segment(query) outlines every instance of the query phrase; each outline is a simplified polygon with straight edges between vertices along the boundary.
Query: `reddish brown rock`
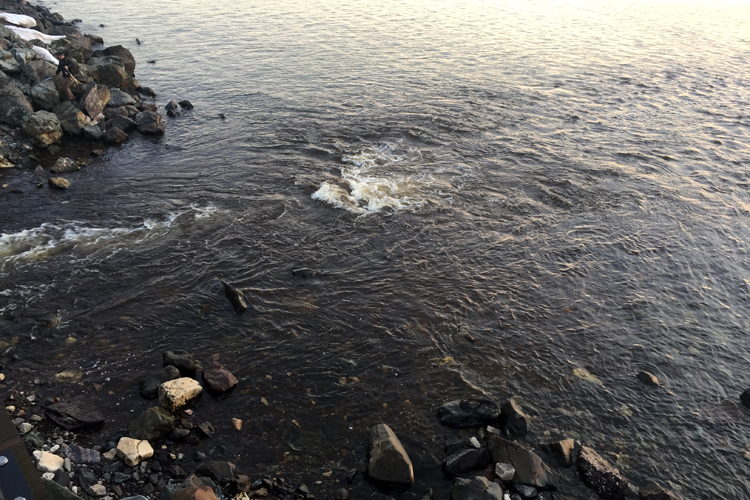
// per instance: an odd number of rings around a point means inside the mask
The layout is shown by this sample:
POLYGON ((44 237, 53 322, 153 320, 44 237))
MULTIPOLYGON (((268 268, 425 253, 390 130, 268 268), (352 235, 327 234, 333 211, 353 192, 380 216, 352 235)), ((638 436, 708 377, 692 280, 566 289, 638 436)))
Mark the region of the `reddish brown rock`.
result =
POLYGON ((202 374, 204 380, 211 391, 220 393, 225 392, 237 386, 238 384, 238 379, 230 372, 220 364, 216 362, 211 362, 207 367, 203 369, 202 374))

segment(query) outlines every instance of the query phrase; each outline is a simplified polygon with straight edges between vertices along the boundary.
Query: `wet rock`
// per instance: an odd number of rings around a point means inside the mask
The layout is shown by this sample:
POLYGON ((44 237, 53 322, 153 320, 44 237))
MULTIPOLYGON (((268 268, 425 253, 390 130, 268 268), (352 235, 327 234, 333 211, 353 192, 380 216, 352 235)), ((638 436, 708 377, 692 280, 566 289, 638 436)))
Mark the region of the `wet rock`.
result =
POLYGON ((725 399, 714 405, 710 410, 711 416, 715 418, 734 420, 745 420, 746 416, 739 406, 735 401, 729 399, 725 399))
POLYGON ((144 101, 137 104, 136 107, 139 111, 157 111, 158 107, 155 103, 147 102, 144 101))
POLYGON ((473 443, 468 439, 464 437, 456 435, 446 436, 445 450, 447 455, 451 455, 461 450, 474 448, 473 443))
POLYGON ((44 60, 35 60, 22 64, 21 69, 21 73, 23 78, 30 82, 39 82, 44 81, 55 76, 56 66, 44 60))
POLYGON ((98 125, 87 125, 82 128, 84 136, 95 140, 99 140, 103 137, 103 133, 98 125))
POLYGON ((209 422, 203 422, 197 426, 197 429, 206 437, 210 438, 214 436, 215 434, 215 429, 213 425, 209 422))
POLYGON ((50 110, 59 104, 59 94, 54 82, 55 81, 43 81, 39 82, 32 87, 30 92, 33 103, 38 109, 45 110, 50 110))
POLYGON ((110 88, 110 99, 106 107, 111 107, 115 108, 130 105, 135 105, 136 103, 132 96, 118 88, 110 88))
POLYGON ((25 134, 29 136, 34 144, 39 147, 45 148, 52 144, 60 141, 63 132, 60 121, 56 115, 48 111, 39 111, 26 115, 22 121, 21 126, 25 134))
POLYGON ((200 368, 200 364, 194 359, 193 354, 183 351, 167 351, 162 354, 163 366, 175 366, 183 377, 193 377, 200 368))
POLYGON ((740 396, 741 401, 744 406, 750 408, 750 389, 746 389, 740 396))
POLYGON ((38 431, 33 430, 23 436, 23 441, 33 448, 38 449, 43 447, 45 443, 44 439, 38 431))
POLYGON ((90 118, 95 119, 103 112, 104 107, 101 102, 98 88, 96 82, 90 81, 86 86, 82 95, 79 108, 85 111, 90 118))
POLYGON ((178 110, 174 109, 168 109, 167 112, 167 116, 172 117, 182 116, 181 115, 181 114, 178 110))
POLYGON ((497 483, 488 481, 485 477, 480 476, 472 479, 455 478, 451 496, 451 500, 503 500, 503 488, 497 483))
POLYGON ((245 312, 248 307, 243 292, 236 288, 223 281, 222 282, 224 287, 225 295, 232 305, 236 313, 241 314, 245 312))
POLYGON ((202 372, 203 379, 210 390, 217 393, 222 393, 234 388, 238 385, 238 381, 236 377, 219 363, 217 362, 210 362, 207 367, 204 368, 202 372))
POLYGON ((574 439, 566 439, 564 440, 548 443, 541 445, 543 449, 551 453, 560 464, 564 466, 570 466, 575 463, 576 453, 576 445, 574 439))
POLYGON ((132 81, 126 70, 122 60, 118 57, 112 56, 106 56, 104 57, 93 57, 87 60, 87 64, 95 80, 99 83, 106 85, 111 88, 123 88, 132 85, 132 81))
POLYGON ((48 185, 54 189, 65 190, 69 188, 71 184, 68 180, 61 177, 53 177, 48 179, 48 185))
POLYGON ((97 426, 104 422, 104 418, 102 414, 98 409, 93 401, 85 396, 78 396, 67 401, 59 402, 47 407, 47 416, 56 423, 67 430, 76 430, 84 428, 97 426))
POLYGON ((304 268, 300 269, 294 269, 291 271, 293 276, 299 278, 308 279, 312 279, 320 273, 312 269, 304 268))
POLYGON ((650 373, 645 371, 642 371, 637 374, 637 378, 646 385, 654 387, 658 387, 659 383, 657 377, 650 373))
POLYGON ((80 166, 76 162, 69 158, 61 157, 56 162, 50 169, 51 172, 56 174, 74 172, 80 170, 80 166))
POLYGON ((514 399, 511 399, 502 405, 498 422, 499 427, 502 432, 507 435, 520 436, 526 435, 528 431, 529 418, 514 399))
POLYGON ((183 100, 178 103, 182 108, 190 110, 195 108, 194 107, 193 104, 188 100, 183 100))
POLYGON ((13 55, 8 52, 4 50, 0 50, 0 69, 4 73, 11 75, 19 75, 21 72, 23 67, 23 63, 18 61, 13 55))
POLYGON ((680 497, 662 487, 655 482, 649 481, 640 491, 640 496, 642 500, 680 500, 680 497))
POLYGON ((139 113, 134 117, 139 131, 144 134, 149 134, 160 135, 164 133, 165 127, 161 116, 154 111, 146 110, 139 113))
POLYGON ((128 132, 136 127, 136 123, 128 117, 120 115, 115 115, 111 120, 107 121, 107 128, 117 128, 124 131, 124 132, 128 132))
POLYGON ((152 407, 143 412, 137 419, 129 424, 128 429, 131 436, 136 439, 153 441, 163 438, 175 429, 175 421, 173 416, 165 409, 161 407, 152 407))
POLYGON ((199 487, 192 487, 180 489, 172 495, 172 500, 218 500, 213 490, 207 486, 203 486, 199 487))
POLYGON ((74 105, 70 101, 66 101, 53 108, 53 111, 59 120, 63 130, 67 133, 74 135, 80 135, 86 123, 86 116, 74 105))
POLYGON ((158 389, 161 384, 168 381, 177 379, 181 376, 180 372, 175 366, 167 365, 155 375, 150 376, 139 380, 139 393, 146 399, 155 399, 158 395, 158 389))
POLYGON ((173 411, 187 404, 187 402, 196 397, 202 392, 202 388, 198 382, 191 378, 185 377, 166 382, 160 385, 159 390, 159 403, 168 410, 173 411))
POLYGON ((104 497, 107 493, 106 487, 101 484, 94 484, 85 488, 85 492, 89 495, 93 497, 104 497))
POLYGON ((232 481, 236 478, 235 473, 235 465, 229 462, 212 461, 198 467, 196 471, 199 474, 215 480, 217 483, 222 484, 232 481))
POLYGON ((511 484, 509 489, 524 499, 529 499, 537 497, 539 493, 537 489, 531 486, 524 485, 518 484, 511 484))
POLYGON ((150 444, 145 440, 134 439, 127 437, 122 437, 118 443, 116 450, 117 456, 121 458, 126 464, 132 467, 137 465, 142 461, 153 456, 154 451, 150 444))
POLYGON ((64 460, 62 457, 46 451, 34 451, 33 456, 36 462, 37 469, 42 472, 54 472, 63 468, 64 460))
POLYGON ((176 429, 170 434, 169 439, 176 441, 183 439, 185 439, 190 433, 191 432, 187 429, 177 428, 179 429, 176 429))
POLYGON ((136 65, 136 62, 131 52, 127 49, 120 45, 108 47, 102 51, 106 56, 114 56, 119 58, 123 62, 124 68, 126 72, 129 76, 133 76, 136 65))
POLYGON ((582 446, 577 462, 577 467, 583 481, 586 485, 606 500, 620 500, 624 499, 629 490, 628 485, 628 480, 619 474, 619 471, 613 467, 590 447, 582 446))
POLYGON ((368 479, 380 487, 405 489, 410 488, 414 482, 413 465, 406 451, 398 438, 387 424, 379 424, 371 429, 371 442, 369 451, 368 472, 368 479))
POLYGON ((113 127, 106 130, 103 135, 103 138, 106 142, 116 144, 120 144, 128 140, 128 134, 116 127, 113 127))
POLYGON ((63 445, 60 450, 72 463, 79 464, 93 464, 101 462, 101 456, 99 451, 80 447, 74 444, 69 445, 63 445))
POLYGON ((504 463, 511 464, 515 469, 514 482, 534 486, 540 488, 556 488, 560 481, 560 476, 545 464, 538 455, 517 443, 509 441, 497 435, 491 435, 489 439, 489 447, 493 460, 497 463, 504 463))
POLYGON ((482 400, 469 399, 465 400, 458 400, 450 402, 444 405, 438 410, 437 415, 440 420, 441 424, 456 428, 473 427, 490 424, 491 425, 495 424, 500 414, 500 410, 496 404, 487 400, 482 400))
POLYGON ((165 105, 165 111, 179 111, 180 107, 177 101, 173 100, 169 100, 171 101, 165 105))
POLYGON ((474 447, 460 450, 450 455, 445 459, 443 464, 445 471, 448 476, 453 477, 474 470, 478 470, 483 468, 493 460, 489 452, 486 448, 476 449, 474 447))

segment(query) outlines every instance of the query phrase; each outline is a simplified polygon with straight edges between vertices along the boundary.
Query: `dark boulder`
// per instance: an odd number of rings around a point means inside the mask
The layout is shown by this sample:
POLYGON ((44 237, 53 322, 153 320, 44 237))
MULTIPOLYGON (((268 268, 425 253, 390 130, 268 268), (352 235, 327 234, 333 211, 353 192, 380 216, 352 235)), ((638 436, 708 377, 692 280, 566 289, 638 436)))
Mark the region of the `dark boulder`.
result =
POLYGON ((98 125, 85 125, 82 130, 85 136, 92 139, 97 140, 102 138, 103 133, 98 125))
POLYGON ((86 115, 74 105, 69 100, 61 103, 53 109, 53 111, 59 119, 62 129, 67 133, 73 135, 80 135, 86 125, 86 115))
POLYGON ((173 416, 165 409, 161 407, 153 407, 148 409, 135 420, 129 424, 128 429, 131 437, 136 439, 153 441, 163 438, 175 429, 175 421, 173 416))
POLYGON ((133 76, 136 65, 136 62, 131 52, 127 49, 120 45, 108 47, 102 51, 105 56, 115 56, 121 59, 123 63, 125 70, 128 75, 133 76))
POLYGON ((55 114, 48 111, 39 111, 26 115, 23 119, 21 125, 22 129, 31 139, 33 143, 39 147, 45 148, 55 143, 59 142, 63 134, 63 130, 60 122, 58 118, 55 114))
POLYGON ((619 474, 618 470, 614 468, 595 451, 591 447, 582 446, 577 462, 577 467, 583 481, 586 485, 606 500, 620 500, 624 499, 629 490, 628 480, 619 474))
POLYGON ((470 471, 482 469, 492 461, 492 457, 486 448, 477 449, 472 447, 458 451, 448 456, 443 462, 444 470, 449 477, 453 477, 470 471))
POLYGON ((447 455, 451 455, 461 450, 475 448, 470 439, 461 436, 455 435, 447 436, 446 439, 445 450, 447 455))
POLYGON ((219 363, 215 362, 211 362, 203 369, 202 374, 204 380, 211 391, 218 393, 222 393, 234 388, 238 385, 238 381, 236 377, 219 363))
POLYGON ((124 131, 124 132, 128 132, 136 127, 136 123, 128 117, 120 115, 115 115, 112 119, 107 121, 106 124, 107 128, 111 128, 114 127, 124 131))
POLYGON ((146 399, 155 399, 158 395, 158 387, 164 382, 177 379, 181 377, 180 371, 174 366, 169 365, 164 367, 156 374, 139 380, 139 393, 146 399))
POLYGON ((124 63, 120 58, 112 56, 106 56, 104 57, 92 57, 87 62, 88 69, 93 77, 94 80, 111 88, 121 88, 126 87, 131 84, 132 80, 125 70, 124 63))
POLYGON ((128 93, 123 91, 118 88, 110 88, 110 99, 107 105, 109 107, 118 107, 130 105, 135 105, 136 103, 135 99, 128 93))
POLYGON ((76 430, 100 425, 104 422, 104 418, 101 412, 93 401, 85 396, 78 396, 67 401, 59 402, 49 406, 46 408, 47 416, 54 422, 67 430, 76 430))
POLYGON ((468 400, 458 400, 447 403, 438 409, 437 415, 440 420, 441 424, 456 428, 473 427, 484 425, 495 425, 500 413, 498 406, 493 402, 485 400, 466 399, 468 400))
POLYGON ((182 108, 190 110, 195 108, 194 107, 193 104, 188 100, 183 100, 178 103, 182 108))
POLYGON ((161 116, 153 111, 147 110, 141 112, 136 115, 135 120, 139 131, 144 134, 163 135, 165 127, 161 116))
POLYGON ((518 404, 513 398, 502 405, 498 422, 499 427, 502 432, 507 435, 518 436, 522 436, 527 435, 529 423, 529 418, 522 410, 518 404))
POLYGON ((193 354, 183 351, 167 351, 163 353, 162 352, 163 366, 173 366, 177 368, 183 377, 193 377, 200 368, 200 364, 194 359, 193 354))
POLYGON ((499 484, 489 481, 484 477, 480 476, 471 479, 455 478, 451 496, 451 500, 503 500, 503 489, 499 484))
POLYGON ((740 396, 741 401, 744 406, 750 408, 750 389, 746 389, 740 396))
POLYGON ((560 481, 560 476, 549 468, 537 454, 525 448, 519 444, 505 439, 496 435, 491 435, 489 439, 489 448, 494 462, 512 465, 515 470, 513 482, 530 485, 540 488, 556 488, 560 481))
POLYGON ((388 488, 407 489, 413 485, 414 481, 413 465, 406 451, 398 438, 387 424, 379 424, 371 429, 371 439, 369 454, 367 475, 369 480, 377 486, 388 488))
POLYGON ((120 144, 127 141, 128 137, 127 133, 116 127, 113 127, 106 130, 103 135, 103 138, 106 142, 116 144, 120 144))
POLYGON ((180 107, 178 102, 174 100, 170 100, 170 102, 165 105, 165 110, 167 111, 174 110, 179 111, 180 107))
POLYGON ((0 122, 15 126, 20 126, 24 118, 34 112, 33 107, 26 98, 19 88, 12 84, 8 84, 0 89, 0 122))
POLYGON ((232 305, 236 313, 241 314, 245 312, 248 307, 243 293, 238 289, 234 287, 223 281, 222 282, 224 287, 225 295, 232 305))
POLYGON ((229 462, 213 461, 201 465, 197 468, 196 472, 201 475, 205 476, 212 479, 218 483, 221 484, 227 483, 236 479, 235 472, 235 465, 229 462))
POLYGON ((540 445, 545 450, 552 454, 553 456, 560 465, 566 466, 570 466, 574 464, 576 460, 577 451, 577 445, 573 439, 567 439, 540 445))
POLYGON ((69 445, 64 445, 61 447, 61 451, 73 464, 93 464, 101 462, 101 456, 99 451, 80 447, 74 444, 69 445))
POLYGON ((33 103, 39 110, 50 110, 59 104, 59 94, 54 81, 50 80, 51 81, 43 81, 36 84, 32 87, 30 92, 33 103))
POLYGON ((657 482, 649 481, 639 492, 642 500, 680 500, 680 497, 662 487, 657 482))

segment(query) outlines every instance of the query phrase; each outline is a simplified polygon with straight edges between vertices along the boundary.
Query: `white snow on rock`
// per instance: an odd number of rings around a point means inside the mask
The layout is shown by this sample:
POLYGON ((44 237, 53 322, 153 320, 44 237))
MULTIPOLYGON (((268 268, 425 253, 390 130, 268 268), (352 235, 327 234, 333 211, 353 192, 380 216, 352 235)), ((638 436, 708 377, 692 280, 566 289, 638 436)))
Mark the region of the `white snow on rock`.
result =
POLYGON ((59 62, 58 59, 53 56, 47 49, 33 45, 32 50, 42 57, 47 61, 52 63, 58 66, 59 62))
POLYGON ((29 16, 19 14, 7 13, 0 13, 0 18, 4 20, 9 23, 26 28, 34 28, 37 24, 35 19, 29 16))
POLYGON ((39 40, 45 43, 51 43, 52 41, 59 40, 65 38, 65 36, 59 35, 60 36, 51 35, 47 35, 40 32, 32 29, 24 28, 13 26, 7 26, 12 30, 20 37, 25 40, 29 41, 35 39, 39 40))

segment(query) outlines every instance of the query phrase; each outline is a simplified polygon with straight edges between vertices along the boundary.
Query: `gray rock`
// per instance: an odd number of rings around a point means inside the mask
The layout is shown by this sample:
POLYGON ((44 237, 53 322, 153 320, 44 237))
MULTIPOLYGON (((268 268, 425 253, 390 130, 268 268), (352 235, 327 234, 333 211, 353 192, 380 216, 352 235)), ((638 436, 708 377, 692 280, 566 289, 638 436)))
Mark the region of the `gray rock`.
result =
POLYGON ((93 427, 102 424, 104 420, 103 416, 92 400, 84 396, 77 396, 77 397, 51 405, 46 408, 47 416, 56 423, 67 430, 76 430, 89 427, 93 427))
POLYGON ((503 481, 511 481, 515 474, 515 468, 511 464, 505 463, 495 463, 495 473, 497 477, 503 481))
POLYGON ((103 133, 98 125, 87 125, 83 127, 83 132, 85 136, 95 140, 102 139, 103 133))
POLYGON ((662 487, 655 482, 649 481, 640 491, 640 496, 642 500, 680 500, 680 497, 662 487))
POLYGON ((135 118, 136 124, 139 131, 144 134, 163 135, 165 127, 161 116, 153 111, 147 110, 137 114, 135 118))
POLYGON ((19 75, 21 72, 24 64, 15 59, 11 54, 3 50, 4 51, 0 51, 0 70, 9 75, 19 75))
POLYGON ((235 466, 229 462, 213 461, 199 466, 196 472, 201 475, 205 476, 212 479, 221 484, 235 479, 235 466))
POLYGON ((129 424, 128 429, 131 436, 137 439, 151 441, 160 439, 164 437, 174 430, 175 426, 175 422, 174 418, 166 409, 159 407, 153 407, 148 409, 143 413, 134 421, 129 424))
POLYGON ((541 447, 552 454, 559 463, 564 466, 572 466, 575 462, 577 451, 577 447, 573 439, 566 439, 564 440, 543 444, 542 443, 541 447))
POLYGON ((466 400, 458 400, 447 403, 438 409, 437 415, 443 425, 445 425, 456 428, 473 427, 490 424, 494 426, 500 414, 500 411, 497 405, 491 401, 483 400, 468 399, 466 400))
POLYGON ((646 385, 654 387, 658 387, 659 383, 657 377, 650 373, 645 371, 642 371, 637 374, 637 378, 646 385))
POLYGON ((163 362, 163 366, 175 366, 183 377, 193 377, 200 368, 199 363, 194 358, 192 354, 185 351, 167 351, 162 354, 163 362))
POLYGON ((79 108, 85 111, 90 118, 95 119, 102 113, 104 108, 101 102, 97 84, 91 80, 86 86, 83 94, 81 98, 79 108))
POLYGON ((48 78, 51 78, 55 76, 56 66, 51 63, 44 60, 34 60, 23 64, 21 71, 22 75, 30 82, 41 82, 48 78))
POLYGON ((96 450, 83 448, 73 444, 70 445, 64 445, 60 448, 64 455, 72 462, 78 464, 92 464, 101 462, 101 454, 96 450))
POLYGON ((80 166, 73 160, 69 158, 60 157, 56 162, 50 169, 51 172, 56 174, 74 172, 80 170, 80 166))
POLYGON ((560 476, 545 464, 538 455, 517 443, 509 441, 497 435, 491 435, 489 439, 489 447, 493 460, 497 463, 510 463, 515 469, 515 474, 512 480, 517 483, 531 485, 540 488, 556 488, 560 481, 560 476))
POLYGON ((499 427, 502 432, 507 435, 520 436, 526 435, 528 431, 529 418, 522 410, 518 404, 513 398, 502 405, 498 422, 499 427))
POLYGON ((66 101, 53 108, 53 111, 59 120, 63 130, 67 133, 74 135, 80 135, 85 125, 86 127, 86 117, 71 101, 66 101))
POLYGON ((486 448, 475 449, 474 447, 460 450, 449 456, 445 459, 443 464, 446 474, 450 477, 454 477, 461 474, 475 470, 481 469, 491 462, 492 458, 489 452, 486 448))
POLYGON ((132 84, 129 76, 125 69, 124 63, 119 57, 111 56, 93 57, 86 62, 96 82, 106 85, 110 88, 121 88, 126 87, 132 84))
POLYGON ((56 88, 54 81, 51 80, 39 82, 32 87, 30 92, 34 105, 41 110, 50 110, 59 104, 59 94, 56 88))
POLYGON ((620 500, 624 499, 629 489, 627 479, 620 475, 618 470, 613 467, 590 447, 582 446, 577 462, 577 467, 583 481, 586 485, 606 500, 620 500))
POLYGON ((108 56, 115 56, 119 58, 123 62, 124 68, 126 72, 129 76, 133 76, 136 65, 136 62, 131 52, 127 49, 120 45, 105 48, 103 53, 108 56))
POLYGON ((180 371, 173 365, 166 366, 155 375, 144 378, 139 381, 139 393, 146 399, 155 399, 158 395, 158 387, 164 382, 177 379, 181 377, 180 371))
POLYGON ((26 98, 19 88, 12 84, 8 84, 0 89, 0 122, 15 126, 20 126, 24 118, 33 112, 33 107, 26 98))
POLYGON ((232 305, 236 313, 241 314, 245 312, 248 307, 243 292, 237 288, 229 284, 222 280, 222 284, 224 288, 225 295, 232 305))
POLYGON ((130 131, 136 127, 136 123, 128 117, 120 115, 117 115, 107 122, 107 128, 115 127, 126 132, 130 131))
POLYGON ((118 107, 130 105, 135 105, 136 103, 132 96, 118 88, 110 88, 110 99, 107 105, 109 107, 118 107))
POLYGON ((24 48, 13 48, 9 51, 18 62, 24 64, 35 59, 36 54, 33 50, 24 48))
POLYGON ((120 144, 127 141, 128 137, 127 133, 116 127, 113 127, 106 130, 103 135, 103 138, 106 142, 116 144, 120 144))
POLYGON ((371 431, 371 442, 369 451, 368 472, 368 479, 380 487, 405 489, 410 488, 414 482, 413 465, 406 451, 398 438, 387 424, 377 424, 371 431))
POLYGON ((104 115, 105 119, 110 120, 118 116, 124 116, 129 117, 127 108, 125 106, 115 107, 117 108, 109 107, 105 108, 104 115))
POLYGON ((451 455, 461 450, 474 448, 474 447, 470 440, 464 437, 460 436, 452 435, 454 436, 447 436, 446 441, 445 450, 447 455, 451 455))
POLYGON ((472 479, 455 478, 451 496, 452 500, 503 500, 503 489, 499 484, 488 481, 485 477, 479 476, 472 479))
POLYGON ((180 107, 177 101, 173 100, 170 101, 170 102, 165 105, 165 110, 168 111, 179 111, 180 107))
POLYGON ((21 125, 23 132, 29 136, 35 145, 45 148, 52 144, 60 141, 63 132, 58 117, 53 113, 46 111, 39 111, 26 115, 23 119, 21 125))
POLYGON ((190 110, 195 108, 194 107, 193 104, 188 100, 183 100, 178 103, 182 108, 190 110))
POLYGON ((538 491, 535 487, 525 485, 517 484, 512 484, 509 488, 524 499, 528 499, 536 497, 538 495, 538 491))

